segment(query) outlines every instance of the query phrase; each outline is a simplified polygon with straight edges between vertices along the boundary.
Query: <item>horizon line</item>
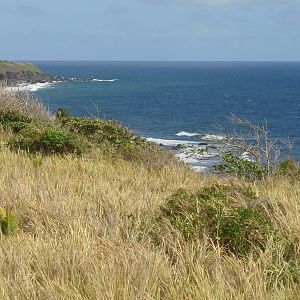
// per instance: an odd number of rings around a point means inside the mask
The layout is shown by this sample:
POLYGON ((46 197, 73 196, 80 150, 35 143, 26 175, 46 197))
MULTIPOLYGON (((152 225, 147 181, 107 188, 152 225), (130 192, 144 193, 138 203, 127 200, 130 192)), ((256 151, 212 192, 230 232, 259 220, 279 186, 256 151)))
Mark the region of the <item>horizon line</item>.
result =
POLYGON ((9 61, 24 62, 28 61, 29 62, 121 62, 119 63, 126 62, 143 62, 148 63, 155 62, 170 63, 193 62, 198 63, 196 62, 205 63, 223 63, 227 62, 236 63, 299 63, 300 61, 300 60, 117 60, 85 59, 65 59, 67 60, 61 59, 18 59, 14 60, 7 60, 9 61))

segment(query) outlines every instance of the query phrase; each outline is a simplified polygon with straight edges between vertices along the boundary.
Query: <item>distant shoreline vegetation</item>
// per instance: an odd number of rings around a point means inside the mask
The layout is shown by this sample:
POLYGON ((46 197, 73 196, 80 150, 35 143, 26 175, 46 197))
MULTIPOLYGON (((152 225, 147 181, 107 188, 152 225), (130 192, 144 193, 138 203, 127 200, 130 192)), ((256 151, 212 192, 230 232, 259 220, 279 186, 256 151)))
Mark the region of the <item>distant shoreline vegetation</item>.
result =
POLYGON ((46 74, 36 66, 34 64, 30 63, 13 62, 7 61, 0 61, 0 81, 9 86, 15 86, 16 84, 23 83, 28 82, 26 83, 50 82, 54 80, 53 77, 46 74))

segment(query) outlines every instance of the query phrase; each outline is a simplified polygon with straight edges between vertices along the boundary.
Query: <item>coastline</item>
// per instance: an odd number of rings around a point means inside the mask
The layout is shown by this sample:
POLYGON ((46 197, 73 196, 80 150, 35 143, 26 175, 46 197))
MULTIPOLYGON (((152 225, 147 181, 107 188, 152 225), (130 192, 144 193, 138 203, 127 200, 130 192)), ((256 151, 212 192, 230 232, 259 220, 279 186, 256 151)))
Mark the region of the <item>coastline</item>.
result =
POLYGON ((38 90, 43 88, 47 88, 57 83, 62 81, 53 81, 51 82, 47 82, 29 83, 23 83, 17 84, 13 86, 6 86, 5 88, 6 90, 15 91, 25 91, 34 92, 38 90))
POLYGON ((166 139, 147 137, 146 140, 154 143, 158 145, 162 148, 169 151, 175 155, 179 160, 183 162, 189 166, 197 173, 207 173, 212 172, 215 165, 219 164, 222 160, 222 153, 229 147, 224 143, 222 143, 223 137, 219 135, 215 135, 209 134, 204 135, 196 133, 181 132, 176 134, 176 136, 197 137, 200 139, 197 141, 193 140, 166 139))

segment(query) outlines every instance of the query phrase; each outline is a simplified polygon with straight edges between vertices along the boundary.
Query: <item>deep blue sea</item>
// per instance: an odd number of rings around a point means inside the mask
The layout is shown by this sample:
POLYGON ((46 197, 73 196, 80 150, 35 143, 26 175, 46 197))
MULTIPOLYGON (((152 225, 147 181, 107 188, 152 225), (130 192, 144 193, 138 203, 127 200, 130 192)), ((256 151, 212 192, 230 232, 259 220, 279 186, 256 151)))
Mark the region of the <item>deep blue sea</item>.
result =
POLYGON ((60 107, 66 107, 73 115, 98 115, 95 106, 101 107, 101 117, 115 119, 138 134, 147 137, 170 140, 187 140, 196 141, 198 137, 176 136, 183 131, 191 133, 197 132, 217 134, 216 124, 228 124, 227 116, 233 113, 242 118, 246 118, 254 122, 261 122, 265 117, 268 121, 272 136, 276 138, 287 138, 289 134, 295 141, 294 156, 300 160, 300 62, 147 62, 35 62, 42 70, 51 75, 72 77, 80 79, 76 81, 57 83, 45 89, 40 89, 36 92, 39 98, 54 112, 60 107))

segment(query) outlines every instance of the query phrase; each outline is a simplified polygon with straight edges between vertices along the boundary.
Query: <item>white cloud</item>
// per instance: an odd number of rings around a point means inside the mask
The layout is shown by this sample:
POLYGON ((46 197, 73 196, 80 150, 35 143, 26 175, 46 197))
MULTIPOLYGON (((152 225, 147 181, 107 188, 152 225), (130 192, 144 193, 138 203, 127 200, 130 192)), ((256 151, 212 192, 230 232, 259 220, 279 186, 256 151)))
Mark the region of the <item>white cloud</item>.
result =
POLYGON ((224 5, 229 4, 234 2, 236 0, 193 0, 193 2, 197 4, 210 5, 224 5))

